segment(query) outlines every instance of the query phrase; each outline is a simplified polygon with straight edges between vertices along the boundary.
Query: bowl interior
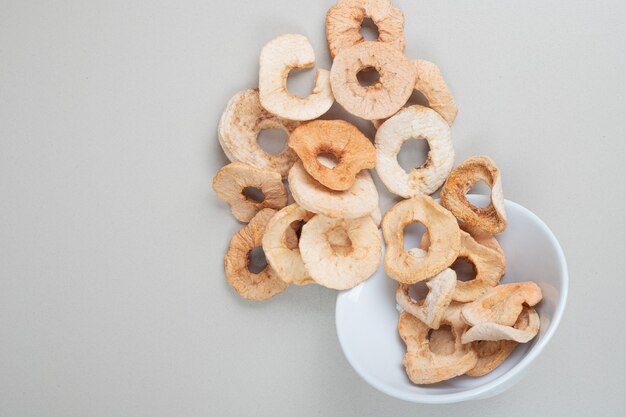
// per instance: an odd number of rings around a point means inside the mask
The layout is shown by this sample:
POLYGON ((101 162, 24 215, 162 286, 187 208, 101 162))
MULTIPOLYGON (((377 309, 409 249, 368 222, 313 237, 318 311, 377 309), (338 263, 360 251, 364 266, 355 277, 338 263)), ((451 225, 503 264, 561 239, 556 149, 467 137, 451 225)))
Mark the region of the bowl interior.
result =
MULTIPOLYGON (((540 351, 551 336, 557 326, 564 307, 567 288, 567 271, 562 251, 554 236, 543 222, 530 211, 515 203, 506 200, 505 206, 508 218, 508 228, 496 237, 505 252, 507 267, 502 283, 531 280, 537 283, 542 289, 544 298, 536 308, 541 318, 541 328, 537 337, 527 344, 520 344, 504 363, 491 373, 481 377, 463 376, 432 385, 415 386, 410 382, 402 365, 402 358, 406 351, 405 346, 397 332, 398 313, 395 300, 396 282, 386 276, 382 265, 374 276, 357 287, 339 294, 336 307, 336 322, 338 337, 345 355, 358 373, 370 384, 389 395, 414 402, 451 402, 483 396, 520 372, 540 351)), ((471 195, 467 197, 474 203, 481 205, 488 203, 488 196, 471 195)))

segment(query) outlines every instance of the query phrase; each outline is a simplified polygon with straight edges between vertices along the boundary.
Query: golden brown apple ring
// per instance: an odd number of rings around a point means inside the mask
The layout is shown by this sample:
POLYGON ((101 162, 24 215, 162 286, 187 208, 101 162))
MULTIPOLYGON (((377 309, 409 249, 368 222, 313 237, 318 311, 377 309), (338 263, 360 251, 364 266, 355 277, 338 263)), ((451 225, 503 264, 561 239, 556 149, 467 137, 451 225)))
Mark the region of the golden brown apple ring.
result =
POLYGON ((409 199, 401 201, 388 210, 383 218, 382 225, 383 234, 386 245, 386 250, 384 258, 385 270, 390 277, 402 283, 411 284, 430 278, 441 272, 451 265, 458 255, 460 246, 460 230, 457 222, 450 212, 437 204, 430 196, 419 195, 409 199), (418 258, 409 254, 404 248, 404 229, 407 225, 416 222, 420 222, 427 228, 431 240, 431 244, 424 258, 418 258))
POLYGON ((237 220, 247 223, 260 210, 264 208, 281 209, 287 204, 287 192, 283 184, 279 173, 267 170, 258 169, 240 162, 234 162, 221 168, 213 179, 212 187, 218 196, 229 204, 232 213, 237 220), (262 201, 255 201, 244 194, 245 188, 255 188, 260 190, 264 197, 262 201))
POLYGON ((293 283, 297 285, 303 285, 315 282, 310 277, 303 262, 298 243, 298 237, 292 225, 299 223, 306 223, 315 215, 294 203, 278 211, 270 220, 268 224, 262 240, 262 245, 267 261, 282 280, 288 283, 293 283))
POLYGON ((386 118, 396 113, 406 102, 412 93, 416 74, 416 68, 402 53, 388 44, 376 42, 364 42, 343 50, 336 56, 331 68, 330 81, 336 101, 350 113, 356 116, 369 120, 386 118), (369 68, 374 68, 380 76, 377 82, 369 86, 361 86, 356 75, 361 71, 369 68))
POLYGON ((429 327, 413 315, 403 311, 400 316, 397 330, 407 347, 407 352, 403 358, 403 364, 410 380, 416 384, 432 384, 464 374, 475 366, 477 361, 477 355, 470 347, 461 344, 461 329, 451 324, 451 331, 454 337, 454 351, 449 354, 438 354, 433 352, 428 339, 429 327))
POLYGON ((259 273, 253 273, 248 268, 250 261, 250 255, 253 248, 261 246, 263 234, 271 217, 275 214, 275 210, 265 208, 260 211, 242 228, 232 237, 229 247, 224 259, 224 268, 227 281, 241 297, 251 300, 259 301, 267 299, 286 290, 289 284, 281 280, 269 264, 259 273))
POLYGON ((301 159, 304 167, 309 174, 323 185, 333 190, 343 191, 348 189, 354 184, 356 175, 363 169, 374 168, 376 164, 376 151, 369 139, 363 135, 357 127, 343 120, 316 120, 304 124, 294 130, 289 137, 288 144, 301 159), (330 169, 318 161, 317 155, 327 153, 334 155, 338 161, 336 166, 330 169))
POLYGON ((443 187, 441 194, 441 204, 448 209, 462 222, 473 228, 477 228, 491 234, 501 233, 506 227, 507 221, 504 205, 504 200, 499 169, 491 159, 485 156, 475 156, 468 159, 452 170, 443 187), (467 200, 465 195, 480 179, 491 187, 491 203, 485 208, 477 207, 467 200))
POLYGON ((362 23, 365 18, 370 18, 378 28, 379 36, 376 41, 390 44, 400 51, 404 50, 405 44, 403 35, 404 17, 403 13, 392 5, 390 0, 341 0, 328 10, 326 17, 326 36, 331 57, 335 56, 341 50, 365 41, 360 32, 362 23))
POLYGON ((283 119, 271 114, 261 106, 258 89, 249 89, 237 93, 228 103, 224 112, 221 117, 218 128, 218 138, 224 152, 231 162, 239 161, 259 169, 265 169, 277 172, 285 177, 293 164, 297 159, 297 155, 287 146, 277 155, 266 153, 257 142, 258 135, 262 130, 275 128, 280 129, 289 134, 298 126, 299 122, 283 119))

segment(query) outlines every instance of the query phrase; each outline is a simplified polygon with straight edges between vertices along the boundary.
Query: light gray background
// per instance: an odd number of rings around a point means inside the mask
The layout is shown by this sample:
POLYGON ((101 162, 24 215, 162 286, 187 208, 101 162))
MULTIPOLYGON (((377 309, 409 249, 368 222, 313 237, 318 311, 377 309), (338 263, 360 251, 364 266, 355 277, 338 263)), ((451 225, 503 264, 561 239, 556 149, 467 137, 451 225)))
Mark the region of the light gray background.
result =
MULTIPOLYGON (((302 33, 312 41, 321 67, 330 68, 324 33, 324 15, 332 1, 73 1, 0 0, 0 417, 73 416, 259 416, 572 415, 620 415, 626 386, 624 319, 625 261, 624 181, 626 86, 626 4, 622 1, 395 1, 406 15, 407 56, 437 62, 456 96, 460 112, 452 130, 458 162, 473 154, 489 154, 502 169, 505 196, 533 210, 550 226, 562 243, 570 268, 570 296, 565 316, 556 336, 522 382, 507 393, 493 399, 450 406, 420 406, 389 398, 363 383, 344 358, 334 332, 335 292, 316 286, 292 289, 266 303, 251 303, 238 298, 223 278, 222 259, 230 237, 240 227, 210 190, 211 177, 226 161, 217 142, 216 125, 226 102, 237 91, 257 85, 257 57, 263 44, 280 33, 302 33)), ((301 88, 312 83, 311 71, 298 76, 301 88)), ((381 190, 386 209, 389 193, 381 190)))

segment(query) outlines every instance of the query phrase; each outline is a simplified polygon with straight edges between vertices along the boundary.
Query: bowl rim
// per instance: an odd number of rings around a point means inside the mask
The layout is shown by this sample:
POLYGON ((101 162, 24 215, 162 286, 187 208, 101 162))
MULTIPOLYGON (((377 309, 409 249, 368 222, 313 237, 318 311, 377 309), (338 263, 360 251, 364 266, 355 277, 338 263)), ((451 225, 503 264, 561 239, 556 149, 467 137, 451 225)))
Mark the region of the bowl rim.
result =
MULTIPOLYGON (((478 398, 484 395, 508 382, 512 386, 516 377, 521 375, 527 368, 539 355, 553 336, 559 325, 565 309, 568 295, 569 278, 566 260, 563 250, 555 235, 551 230, 535 213, 518 203, 505 199, 505 205, 511 205, 524 212, 543 229, 556 250, 558 261, 562 269, 561 279, 562 287, 551 324, 546 332, 538 342, 532 346, 528 353, 515 365, 508 371, 492 381, 478 387, 459 392, 435 395, 431 394, 407 393, 381 382, 356 365, 354 358, 345 350, 344 341, 338 328, 338 317, 339 303, 343 297, 347 297, 349 292, 359 287, 339 292, 337 296, 335 314, 335 324, 337 336, 344 355, 352 367, 369 385, 390 396, 403 400, 417 403, 432 404, 445 404, 459 402, 478 398)), ((467 197, 474 198, 481 196, 488 197, 488 195, 470 194, 467 197)))

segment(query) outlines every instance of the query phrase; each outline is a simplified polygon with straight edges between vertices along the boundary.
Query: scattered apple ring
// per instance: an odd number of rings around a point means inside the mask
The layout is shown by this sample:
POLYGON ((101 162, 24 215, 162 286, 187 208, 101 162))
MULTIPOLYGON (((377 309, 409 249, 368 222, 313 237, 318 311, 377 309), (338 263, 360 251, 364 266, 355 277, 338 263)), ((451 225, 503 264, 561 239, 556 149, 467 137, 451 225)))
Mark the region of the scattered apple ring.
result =
MULTIPOLYGON (((417 303, 413 301, 409 295, 409 285, 401 283, 398 286, 396 292, 396 303, 406 311, 419 319, 430 328, 434 329, 438 329, 448 307, 451 301, 456 281, 456 274, 453 270, 448 268, 430 279, 425 283, 429 290, 426 297, 417 303)), ((419 256, 425 256, 426 252, 420 249, 411 249, 409 252, 416 257, 415 252, 419 251, 419 256)))
POLYGON ((454 338, 454 351, 450 354, 438 354, 433 352, 428 339, 429 327, 414 316, 404 311, 400 316, 397 330, 407 347, 407 352, 403 358, 403 364, 410 380, 416 384, 432 384, 464 374, 474 367, 477 361, 477 355, 470 347, 462 345, 460 330, 457 326, 451 325, 451 331, 454 338))
POLYGON ((307 210, 316 213, 335 218, 356 218, 368 215, 378 207, 378 193, 369 171, 363 170, 357 174, 355 182, 347 191, 335 191, 323 186, 308 174, 304 168, 302 162, 298 161, 290 170, 288 179, 292 196, 298 204, 307 210))
POLYGON ((400 51, 386 43, 374 42, 364 42, 342 50, 335 56, 330 75, 330 82, 336 101, 350 113, 356 116, 369 120, 385 118, 395 114, 406 102, 412 93, 416 75, 416 68, 400 51), (373 68, 380 74, 379 80, 369 86, 362 86, 356 76, 361 70, 373 68))
POLYGON ((306 223, 315 215, 307 211, 295 203, 278 211, 270 220, 268 224, 262 240, 262 245, 267 261, 282 280, 288 283, 293 283, 297 285, 303 285, 315 282, 310 277, 305 267, 298 244, 298 236, 292 225, 299 222, 306 223))
POLYGON ((517 347, 518 343, 512 340, 484 341, 483 340, 471 342, 471 347, 477 354, 478 360, 475 366, 466 373, 467 376, 477 377, 485 375, 489 373, 499 366, 513 351, 517 347))
POLYGON ((261 246, 262 238, 270 218, 275 214, 275 210, 265 208, 260 211, 242 228, 232 237, 229 247, 224 259, 224 270, 228 282, 241 297, 257 301, 268 299, 286 290, 289 284, 281 280, 269 264, 259 273, 254 273, 249 270, 250 254, 253 248, 261 246))
MULTIPOLYGON (((417 71, 417 77, 414 90, 418 91, 423 94, 428 101, 428 107, 434 110, 451 126, 458 112, 458 108, 451 91, 442 76, 439 67, 433 63, 423 60, 414 60, 413 63, 416 67, 417 71)), ((381 126, 385 119, 372 120, 372 122, 377 129, 381 126)))
POLYGON ((298 126, 299 122, 283 119, 273 115, 263 108, 260 103, 258 89, 249 89, 237 93, 228 103, 224 112, 221 117, 218 128, 218 138, 222 148, 230 161, 240 161, 256 168, 274 171, 285 177, 297 158, 295 152, 286 146, 278 156, 267 153, 257 144, 258 134, 265 129, 277 128, 285 131, 288 135, 298 126))
POLYGON ((421 194, 432 194, 444 183, 453 166, 455 154, 451 138, 451 131, 449 125, 433 110, 426 107, 415 105, 403 109, 386 121, 377 131, 375 140, 376 152, 376 169, 379 176, 389 191, 406 198, 421 194), (426 162, 420 167, 412 169, 409 174, 400 165, 397 158, 403 143, 410 139, 422 139, 428 142, 430 149, 426 162))
POLYGON ((506 326, 512 326, 518 318, 524 305, 533 306, 540 302, 542 298, 542 292, 540 287, 532 281, 525 282, 517 282, 499 285, 490 289, 483 295, 471 303, 465 304, 462 310, 462 319, 468 324, 474 326, 481 323, 486 323, 490 322, 506 326))
POLYGON ((370 18, 378 28, 379 36, 376 41, 389 44, 400 51, 404 50, 405 44, 403 35, 404 15, 400 10, 394 7, 389 0, 341 0, 329 9, 326 16, 326 36, 331 57, 335 57, 339 51, 365 41, 360 32, 362 21, 366 18, 370 18))
POLYGON ((458 255, 460 247, 460 230, 456 220, 452 214, 436 203, 430 196, 419 195, 409 199, 401 201, 388 210, 382 220, 382 230, 386 245, 386 250, 384 259, 385 271, 391 278, 406 284, 412 284, 433 277, 451 265, 458 255), (431 238, 431 244, 424 259, 410 255, 404 248, 404 227, 415 222, 420 222, 426 227, 431 238))
POLYGON ((354 183, 356 175, 363 169, 374 168, 376 164, 376 151, 369 139, 362 134, 360 130, 353 125, 343 120, 316 120, 304 124, 295 129, 289 137, 288 146, 292 148, 301 159, 304 167, 309 174, 323 185, 333 190, 343 191, 349 189, 354 183), (337 165, 331 168, 327 167, 318 161, 317 156, 325 153, 332 154, 338 160, 337 165))
POLYGON ((473 326, 464 332, 461 339, 463 343, 468 343, 479 340, 490 341, 505 340, 509 340, 521 343, 526 343, 535 337, 540 328, 540 322, 539 317, 534 308, 524 305, 520 314, 513 326, 499 324, 492 322, 484 322, 473 326))
POLYGON ((284 34, 273 39, 264 46, 260 55, 259 84, 260 101, 263 107, 273 114, 285 119, 301 121, 314 119, 325 113, 332 105, 334 101, 329 81, 329 71, 318 69, 315 76, 314 87, 310 95, 304 99, 288 91, 286 81, 290 70, 312 68, 315 63, 315 56, 313 48, 305 36, 298 34, 284 34))
POLYGON ((233 162, 220 169, 213 180, 212 186, 218 196, 229 204, 232 213, 237 220, 247 222, 256 215, 258 211, 264 208, 281 209, 287 204, 287 192, 283 184, 279 173, 267 170, 258 169, 240 162, 233 162), (265 195, 262 201, 255 201, 244 194, 245 188, 257 188, 265 195))
POLYGON ((368 278, 379 268, 382 247, 381 239, 376 226, 371 218, 367 216, 356 219, 335 219, 320 215, 316 215, 302 229, 300 241, 301 254, 306 268, 313 280, 319 284, 328 288, 342 290, 351 288, 368 278))
POLYGON ((461 221, 471 227, 479 229, 490 234, 500 233, 506 228, 507 219, 504 207, 504 200, 499 169, 491 159, 485 156, 475 156, 468 159, 452 170, 443 187, 441 194, 441 204, 448 209, 461 221), (491 203, 485 208, 477 207, 467 200, 465 195, 475 183, 481 180, 488 184, 491 188, 491 203))

